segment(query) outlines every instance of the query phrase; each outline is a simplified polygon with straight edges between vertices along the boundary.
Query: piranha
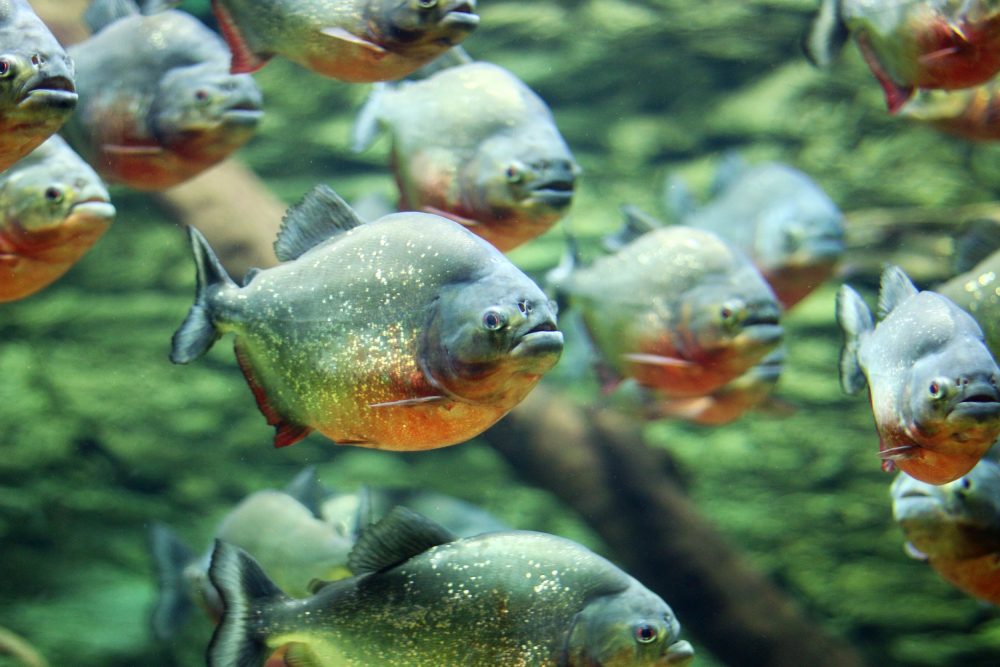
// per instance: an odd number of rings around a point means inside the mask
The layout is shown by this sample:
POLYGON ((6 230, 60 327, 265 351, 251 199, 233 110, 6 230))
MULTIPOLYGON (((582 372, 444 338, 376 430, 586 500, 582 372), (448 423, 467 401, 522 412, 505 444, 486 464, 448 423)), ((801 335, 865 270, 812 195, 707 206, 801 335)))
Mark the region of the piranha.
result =
MULTIPOLYGON (((294 595, 303 596, 308 593, 308 584, 314 579, 333 580, 351 575, 347 565, 348 555, 362 528, 355 513, 354 521, 341 528, 317 516, 288 489, 258 491, 245 498, 222 519, 213 536, 250 552, 281 587, 294 595)), ((201 607, 215 623, 222 615, 221 599, 208 578, 211 547, 201 557, 192 552, 169 527, 155 522, 150 531, 150 545, 158 581, 159 595, 151 615, 151 625, 155 636, 162 641, 172 639, 186 621, 194 604, 201 607)), ((314 473, 309 467, 299 477, 314 473)))
MULTIPOLYGON (((361 151, 375 138, 379 124, 387 128, 392 138, 392 165, 400 194, 400 210, 419 210, 452 218, 505 252, 545 232, 569 211, 579 168, 560 133, 545 102, 509 71, 488 62, 466 62, 452 66, 445 66, 423 79, 378 87, 360 113, 355 129, 354 150, 361 151)), ((460 54, 450 62, 462 61, 460 54)))
POLYGON ((973 230, 959 241, 958 256, 958 268, 961 273, 937 287, 936 291, 950 299, 970 314, 982 328, 987 345, 995 359, 1000 355, 1000 257, 998 231, 993 221, 973 230), (962 247, 971 244, 973 248, 962 247))
POLYGON ((722 425, 735 421, 751 410, 761 410, 777 414, 788 414, 792 408, 771 396, 781 376, 786 355, 784 347, 779 347, 751 369, 708 395, 683 399, 651 400, 646 415, 653 418, 667 417, 684 420, 703 425, 722 425))
POLYGON ((406 76, 464 40, 479 24, 475 0, 212 0, 212 6, 223 35, 232 50, 232 73, 251 73, 260 69, 274 56, 281 56, 319 74, 348 82, 371 82, 393 80, 406 76))
POLYGON ((929 124, 944 132, 972 141, 1000 141, 1000 90, 995 80, 989 83, 960 91, 921 91, 899 111, 899 116, 929 124))
POLYGON ((35 14, 26 0, 0 0, 0 173, 31 152, 59 129, 75 109, 78 100, 74 80, 74 63, 45 25, 35 14))
POLYGON ((600 257, 588 266, 575 267, 572 257, 549 276, 550 284, 579 311, 586 329, 605 366, 598 369, 607 388, 613 387, 620 379, 629 378, 669 399, 701 396, 713 392, 755 366, 780 343, 784 332, 779 322, 781 308, 773 292, 749 258, 712 232, 681 225, 632 231, 632 218, 627 211, 625 232, 617 236, 618 250, 600 257))
POLYGON ((222 333, 234 332, 237 358, 262 412, 276 429, 275 446, 291 445, 315 429, 337 443, 398 450, 424 450, 458 443, 478 435, 518 404, 560 357, 564 338, 556 327, 555 309, 540 288, 496 249, 450 220, 423 213, 392 214, 366 224, 331 189, 320 185, 288 212, 274 247, 280 266, 253 273, 241 287, 230 279, 201 235, 191 228, 191 239, 197 267, 197 300, 173 340, 172 361, 185 364, 202 355, 222 333))
POLYGON ((112 224, 116 211, 100 178, 58 135, 53 135, 29 155, 0 174, 0 302, 18 300, 41 290, 62 276, 81 258, 112 224))
POLYGON ((912 557, 925 561, 946 580, 967 594, 994 604, 1000 604, 1000 465, 994 460, 985 457, 967 474, 947 484, 936 486, 921 482, 905 475, 898 475, 891 488, 893 515, 908 540, 906 550, 912 557))
POLYGON ((209 576, 222 593, 226 611, 208 649, 208 667, 258 667, 273 648, 289 643, 285 660, 299 667, 495 667, 499 665, 657 667, 689 665, 695 652, 687 641, 677 639, 681 628, 669 605, 632 577, 577 543, 547 534, 527 531, 506 531, 459 539, 440 526, 411 510, 397 508, 361 536, 348 561, 356 576, 316 588, 312 596, 303 600, 287 597, 251 557, 234 546, 217 541, 209 576))
POLYGON ((132 0, 94 0, 86 16, 95 35, 69 49, 77 64, 80 108, 64 131, 69 141, 108 181, 141 190, 163 190, 191 178, 229 156, 253 136, 262 116, 262 96, 251 76, 229 74, 229 53, 223 41, 195 18, 181 11, 169 10, 145 16, 132 0))
POLYGON ((807 175, 787 165, 772 163, 749 166, 736 157, 730 157, 719 170, 712 190, 718 195, 704 207, 695 208, 685 185, 675 178, 669 180, 666 195, 668 202, 682 224, 715 232, 749 255, 769 283, 785 309, 791 308, 832 275, 836 264, 844 251, 844 225, 842 213, 826 193, 807 175))
POLYGON ((807 54, 813 62, 821 66, 827 66, 848 38, 853 36, 866 62, 883 89, 889 113, 896 113, 911 97, 916 89, 962 89, 985 83, 1000 71, 1000 3, 996 0, 823 0, 805 45, 807 54))
POLYGON ((997 387, 1000 370, 986 347, 981 329, 972 317, 947 298, 935 292, 918 291, 899 267, 890 266, 883 272, 879 297, 880 322, 875 326, 870 311, 856 291, 844 284, 836 296, 836 318, 844 333, 845 342, 840 356, 840 381, 845 392, 853 394, 868 386, 885 471, 898 468, 912 477, 931 484, 943 484, 954 480, 971 470, 1000 434, 1000 392, 997 387))

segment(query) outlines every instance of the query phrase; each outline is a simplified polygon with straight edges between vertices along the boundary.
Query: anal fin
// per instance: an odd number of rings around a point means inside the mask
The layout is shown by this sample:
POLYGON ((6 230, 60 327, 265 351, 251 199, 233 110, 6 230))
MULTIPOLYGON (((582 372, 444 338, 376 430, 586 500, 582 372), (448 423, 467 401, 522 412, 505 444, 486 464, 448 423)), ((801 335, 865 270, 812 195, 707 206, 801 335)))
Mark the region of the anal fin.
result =
POLYGON ((223 37, 229 46, 232 54, 230 71, 232 74, 251 73, 258 71, 269 61, 270 57, 263 57, 255 53, 246 42, 230 12, 217 0, 212 0, 212 8, 217 20, 223 37))
POLYGON ((312 431, 311 427, 293 423, 286 419, 271 403, 264 388, 256 378, 253 367, 245 352, 236 341, 234 348, 239 366, 255 398, 259 409, 266 419, 268 424, 275 427, 274 446, 278 448, 292 445, 304 438, 312 431))

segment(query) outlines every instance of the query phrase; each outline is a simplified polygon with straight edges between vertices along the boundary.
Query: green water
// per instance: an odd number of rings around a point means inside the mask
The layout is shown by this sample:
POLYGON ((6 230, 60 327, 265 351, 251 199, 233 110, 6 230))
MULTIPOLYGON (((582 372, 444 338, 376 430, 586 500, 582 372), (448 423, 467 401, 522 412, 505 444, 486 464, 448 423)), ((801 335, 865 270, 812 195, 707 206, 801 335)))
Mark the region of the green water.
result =
MULTIPOLYGON (((560 533, 615 558, 583 521, 543 490, 525 485, 490 448, 475 442, 440 451, 407 455, 335 447, 319 436, 276 451, 226 343, 189 367, 172 366, 167 359, 170 336, 189 307, 195 276, 181 231, 143 195, 115 191, 119 217, 111 232, 64 279, 30 299, 0 306, 0 623, 26 637, 57 667, 199 665, 211 629, 196 622, 168 648, 152 644, 145 622, 155 587, 144 539, 150 520, 167 522, 198 550, 206 546, 218 517, 250 491, 285 484, 305 463, 316 463, 323 483, 346 491, 365 483, 431 488, 476 502, 513 526, 560 533)), ((749 161, 781 159, 809 173, 845 211, 877 206, 953 206, 995 198, 1000 148, 968 144, 886 116, 880 90, 851 46, 831 73, 817 72, 800 57, 797 45, 815 3, 808 0, 613 0, 524 2, 481 0, 482 27, 465 43, 471 54, 511 68, 547 100, 584 171, 567 224, 592 253, 596 237, 618 226, 617 205, 629 201, 659 212, 658 190, 667 172, 679 172, 703 189, 724 150, 738 148, 749 161)), ((835 375, 839 336, 833 320, 833 284, 798 306, 786 319, 790 359, 777 394, 797 407, 787 419, 752 414, 728 427, 704 428, 663 421, 648 426, 649 439, 670 450, 686 469, 691 494, 706 517, 822 626, 884 667, 1000 664, 1000 614, 946 586, 929 568, 904 556, 901 532, 891 523, 887 477, 877 468, 877 442, 866 400, 842 396, 835 375)), ((238 154, 288 203, 318 182, 328 183, 348 199, 373 192, 394 193, 385 168, 388 141, 359 157, 348 152, 350 126, 368 88, 319 79, 277 60, 256 75, 265 93, 267 116, 258 137, 238 154)), ((559 229, 512 253, 513 260, 532 272, 554 265, 563 249, 559 229)), ((585 394, 576 381, 587 369, 561 365, 545 382, 585 394)), ((695 665, 713 666, 708 649, 700 645, 695 665)), ((699 621, 679 615, 687 631, 699 621)))

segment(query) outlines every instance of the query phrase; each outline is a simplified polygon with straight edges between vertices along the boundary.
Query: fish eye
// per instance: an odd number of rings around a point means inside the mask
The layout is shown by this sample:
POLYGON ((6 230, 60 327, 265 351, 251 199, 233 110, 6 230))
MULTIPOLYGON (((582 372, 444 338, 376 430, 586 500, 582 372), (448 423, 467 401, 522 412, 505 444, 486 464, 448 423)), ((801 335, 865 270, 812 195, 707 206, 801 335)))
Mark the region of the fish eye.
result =
POLYGON ((968 477, 962 477, 959 481, 959 485, 962 491, 966 491, 970 489, 972 485, 968 477))
POLYGON ((436 7, 438 3, 438 0, 417 0, 417 4, 419 8, 424 9, 432 9, 436 7))
POLYGON ((199 103, 207 103, 209 100, 209 93, 204 89, 198 89, 195 93, 195 100, 199 103))
POLYGON ((936 399, 942 397, 944 392, 941 384, 937 381, 932 381, 928 387, 928 391, 931 397, 936 399))
POLYGON ((501 311, 494 309, 489 309, 482 315, 482 323, 484 328, 490 331, 497 331, 503 328, 507 323, 507 318, 501 311))
POLYGON ((15 70, 13 63, 9 60, 5 58, 0 58, 0 78, 7 78, 12 76, 15 70))
POLYGON ((505 169, 505 176, 508 182, 514 184, 521 182, 523 179, 523 172, 516 164, 512 164, 505 169))
POLYGON ((64 198, 63 190, 55 186, 50 186, 44 191, 44 196, 47 201, 51 203, 57 204, 62 202, 64 198))
POLYGON ((646 623, 638 625, 635 629, 634 634, 636 641, 642 644, 648 644, 656 641, 658 634, 656 629, 653 625, 646 623))

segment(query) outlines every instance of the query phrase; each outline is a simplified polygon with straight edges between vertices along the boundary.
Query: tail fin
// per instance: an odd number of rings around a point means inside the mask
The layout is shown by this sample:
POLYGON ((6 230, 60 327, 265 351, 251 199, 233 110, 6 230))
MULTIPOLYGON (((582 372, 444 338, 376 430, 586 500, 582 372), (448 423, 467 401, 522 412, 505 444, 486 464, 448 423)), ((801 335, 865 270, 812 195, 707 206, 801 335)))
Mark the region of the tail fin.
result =
POLYGON ((184 364, 191 362, 205 353, 221 335, 212 321, 209 294, 212 289, 221 285, 236 287, 235 283, 228 275, 202 234, 193 227, 188 227, 189 236, 195 261, 197 274, 195 302, 184 321, 173 337, 170 358, 173 363, 184 364))
POLYGON ((150 620, 153 633, 158 641, 168 641, 174 637, 187 620, 192 609, 193 603, 184 574, 185 568, 195 560, 195 555, 187 546, 183 544, 172 530, 164 524, 154 523, 150 529, 149 538, 150 549, 158 584, 158 596, 153 608, 150 620))
POLYGON ((808 34, 803 38, 802 47, 807 58, 816 66, 822 68, 828 67, 842 48, 849 36, 849 32, 840 12, 841 0, 820 0, 820 7, 814 19, 808 34))
POLYGON ((841 386, 846 393, 853 394, 865 387, 867 383, 858 359, 858 353, 860 345, 860 335, 875 328, 870 311, 858 293, 846 285, 842 285, 836 296, 836 318, 844 333, 844 342, 841 352, 839 365, 841 386))
POLYGON ((568 231, 564 229, 564 233, 566 244, 566 250, 558 265, 546 273, 543 280, 547 292, 554 296, 557 307, 560 312, 564 312, 569 307, 570 299, 566 284, 569 280, 573 272, 580 263, 580 257, 579 244, 575 236, 568 231))
POLYGON ((358 153, 362 152, 373 144, 379 132, 380 114, 385 92, 390 87, 385 83, 375 83, 372 88, 366 101, 358 114, 353 127, 351 147, 353 152, 358 153))
POLYGON ((262 604, 271 600, 285 600, 286 596, 267 576, 256 561, 242 549, 220 540, 216 540, 209 572, 210 579, 222 597, 224 609, 223 616, 214 633, 207 652, 207 667, 262 667, 272 650, 265 644, 266 636, 261 635, 258 624, 262 604))

